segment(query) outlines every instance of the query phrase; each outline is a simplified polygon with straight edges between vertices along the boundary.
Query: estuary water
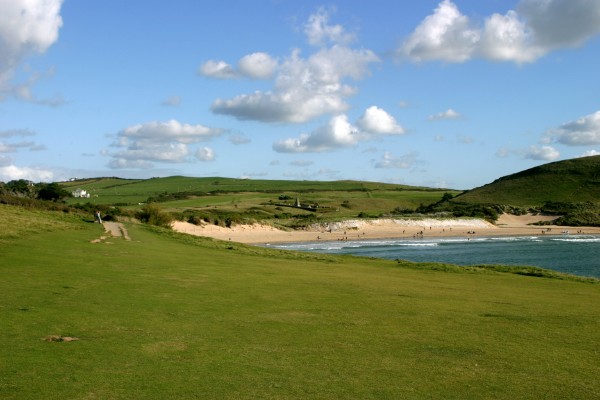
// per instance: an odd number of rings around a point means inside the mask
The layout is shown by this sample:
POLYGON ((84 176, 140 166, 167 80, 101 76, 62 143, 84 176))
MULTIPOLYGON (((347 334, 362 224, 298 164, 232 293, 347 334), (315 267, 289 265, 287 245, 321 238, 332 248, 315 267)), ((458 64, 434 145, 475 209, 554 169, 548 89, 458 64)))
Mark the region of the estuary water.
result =
POLYGON ((420 262, 442 262, 463 265, 488 264, 523 265, 535 266, 581 276, 600 278, 600 235, 550 235, 538 236, 447 238, 424 238, 416 239, 410 238, 349 241, 326 241, 272 244, 274 248, 322 253, 346 254, 387 259, 401 259, 420 262))

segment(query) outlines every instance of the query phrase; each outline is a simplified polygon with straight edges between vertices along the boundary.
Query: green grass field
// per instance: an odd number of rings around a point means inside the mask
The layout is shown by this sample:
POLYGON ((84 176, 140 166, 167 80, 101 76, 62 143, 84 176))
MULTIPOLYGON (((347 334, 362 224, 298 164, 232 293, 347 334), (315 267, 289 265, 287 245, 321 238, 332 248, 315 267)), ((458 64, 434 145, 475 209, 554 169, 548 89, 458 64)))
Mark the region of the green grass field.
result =
POLYGON ((498 398, 593 399, 600 396, 600 352, 600 284, 531 277, 481 270, 472 271, 449 267, 450 272, 435 270, 435 266, 361 258, 283 252, 181 235, 143 225, 127 224, 131 241, 115 238, 99 243, 90 243, 103 233, 101 227, 72 214, 36 212, 0 205, 3 226, 0 236, 0 316, 3 344, 0 350, 0 399, 374 399, 425 398, 466 399, 498 398), (48 335, 76 337, 76 342, 46 342, 48 335), (16 221, 8 230, 4 221, 16 221))

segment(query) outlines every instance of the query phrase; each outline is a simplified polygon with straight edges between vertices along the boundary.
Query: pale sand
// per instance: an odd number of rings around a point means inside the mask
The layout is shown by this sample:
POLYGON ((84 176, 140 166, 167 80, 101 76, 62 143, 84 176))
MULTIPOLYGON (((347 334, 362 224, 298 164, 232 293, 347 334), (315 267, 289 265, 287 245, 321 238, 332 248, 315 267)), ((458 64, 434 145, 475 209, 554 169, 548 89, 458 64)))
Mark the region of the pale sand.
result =
POLYGON ((185 222, 175 221, 172 226, 175 231, 193 235, 250 244, 259 244, 293 242, 303 242, 321 240, 351 240, 397 238, 411 238, 421 233, 425 237, 507 236, 518 236, 563 234, 567 231, 572 234, 582 232, 586 234, 600 234, 600 227, 569 227, 548 225, 544 226, 533 226, 528 224, 539 221, 551 221, 557 217, 526 215, 518 216, 503 214, 495 225, 480 219, 425 219, 421 220, 399 219, 353 220, 329 224, 325 226, 314 226, 305 230, 284 231, 267 225, 256 224, 252 225, 237 225, 232 228, 226 228, 209 224, 195 225, 185 222))

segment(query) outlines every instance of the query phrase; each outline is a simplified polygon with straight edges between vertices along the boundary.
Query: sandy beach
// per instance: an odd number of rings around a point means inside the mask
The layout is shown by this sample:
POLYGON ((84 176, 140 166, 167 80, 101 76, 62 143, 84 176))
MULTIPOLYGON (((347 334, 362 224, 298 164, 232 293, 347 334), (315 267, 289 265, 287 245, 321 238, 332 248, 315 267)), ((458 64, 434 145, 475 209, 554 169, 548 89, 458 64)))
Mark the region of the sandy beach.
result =
POLYGON ((355 240, 393 238, 410 238, 422 235, 424 237, 453 237, 498 236, 562 235, 567 231, 571 234, 583 233, 588 234, 600 234, 600 227, 571 227, 548 225, 540 226, 528 225, 540 221, 551 221, 557 218, 552 216, 526 215, 519 216, 504 214, 499 219, 495 225, 480 219, 423 219, 417 220, 399 219, 351 220, 327 224, 323 226, 314 226, 304 230, 285 231, 266 225, 257 224, 249 225, 237 225, 231 228, 227 228, 209 224, 196 225, 179 221, 174 222, 172 226, 175 231, 193 235, 209 237, 249 244, 259 244, 293 242, 302 242, 322 240, 334 241, 339 240, 355 240))

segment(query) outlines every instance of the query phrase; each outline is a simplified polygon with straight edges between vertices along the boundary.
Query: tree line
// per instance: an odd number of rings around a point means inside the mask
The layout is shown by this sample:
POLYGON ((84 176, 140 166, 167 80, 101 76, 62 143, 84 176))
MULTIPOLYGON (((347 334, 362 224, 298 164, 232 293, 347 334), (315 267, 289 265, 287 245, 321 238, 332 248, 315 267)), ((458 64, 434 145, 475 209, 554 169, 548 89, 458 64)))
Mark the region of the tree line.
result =
POLYGON ((34 183, 28 180, 22 179, 17 180, 12 180, 6 183, 0 181, 0 194, 18 197, 51 201, 59 201, 72 196, 70 192, 64 189, 57 183, 34 183))

